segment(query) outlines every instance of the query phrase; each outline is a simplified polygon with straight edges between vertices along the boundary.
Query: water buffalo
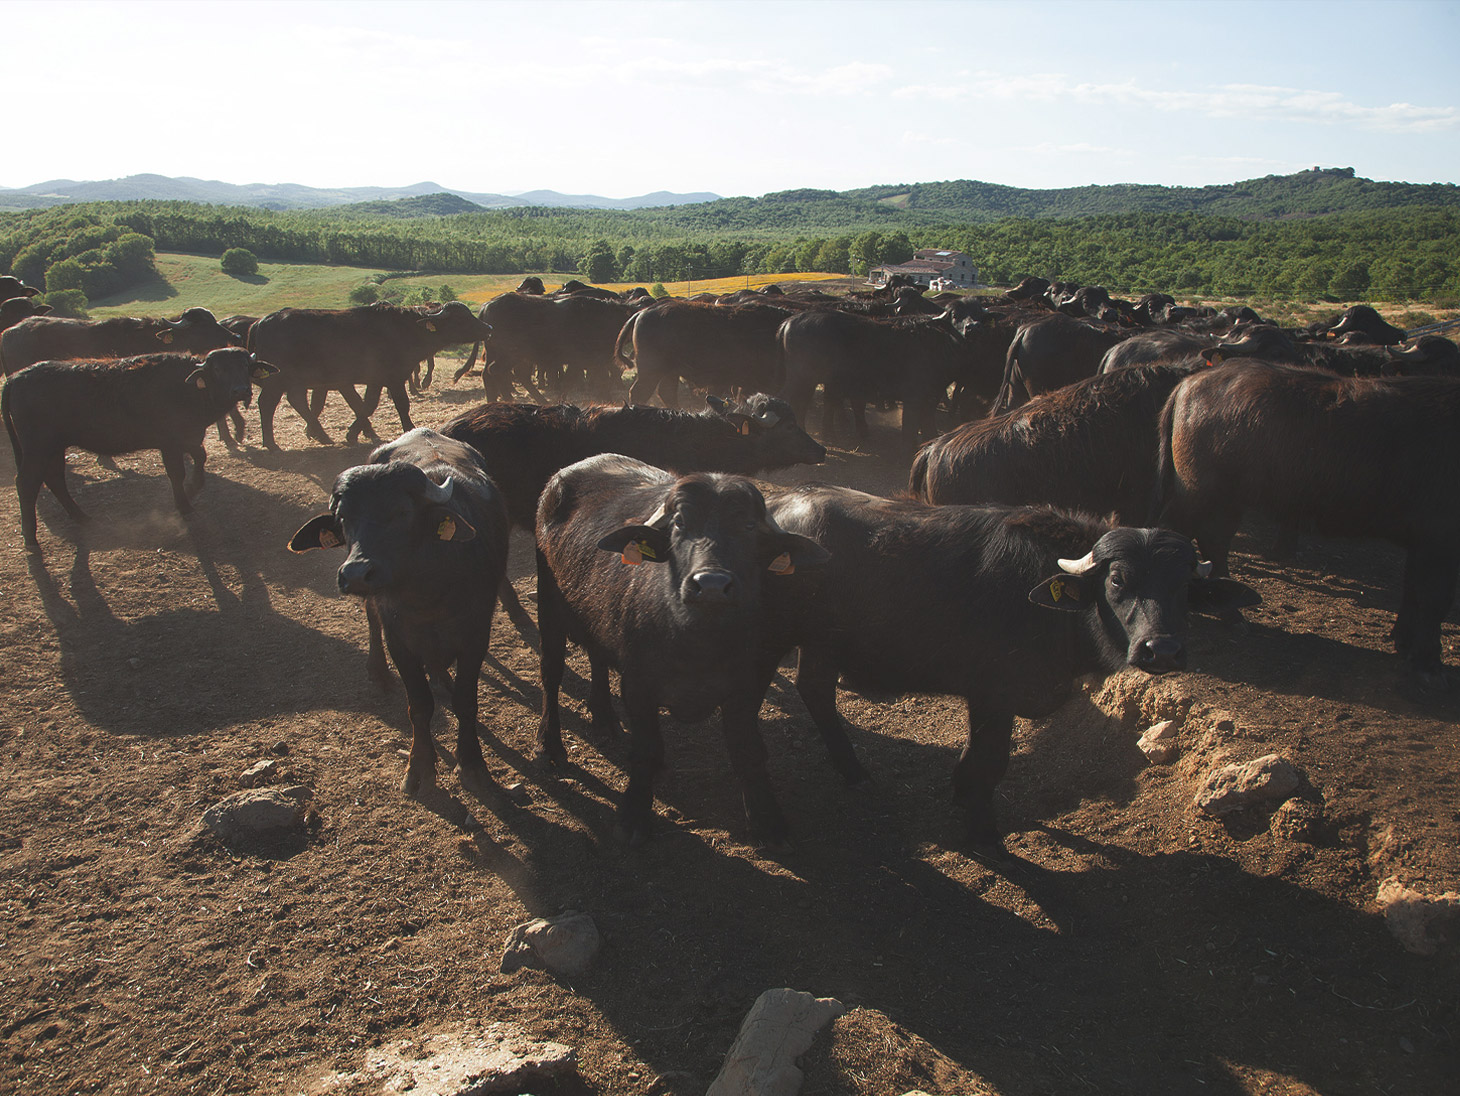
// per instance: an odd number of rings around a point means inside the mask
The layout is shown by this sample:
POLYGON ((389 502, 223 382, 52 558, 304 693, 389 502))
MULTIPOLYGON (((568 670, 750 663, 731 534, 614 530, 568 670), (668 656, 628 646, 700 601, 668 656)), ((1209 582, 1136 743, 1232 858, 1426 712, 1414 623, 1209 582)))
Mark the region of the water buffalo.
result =
MULTIPOLYGON (((775 605, 771 636, 800 649, 796 687, 844 774, 856 764, 834 701, 839 677, 857 689, 958 695, 967 702, 967 740, 953 773, 954 800, 967 811, 967 835, 976 845, 997 850, 1001 844, 992 796, 1007 767, 1013 718, 1047 715, 1068 696, 1077 677, 1132 666, 1154 673, 1184 668, 1187 605, 1251 604, 1256 595, 1238 583, 1207 581, 1188 538, 1166 530, 1118 527, 1092 517, 1042 508, 943 506, 882 498, 841 487, 811 485, 775 492, 768 498, 769 514, 781 528, 813 539, 831 553, 818 582, 794 585, 775 605)), ((772 665, 782 651, 772 648, 766 654, 772 665)))
POLYGON ((1173 393, 1160 419, 1160 497, 1164 522, 1193 535, 1220 575, 1227 572, 1229 548, 1244 511, 1252 510, 1332 536, 1383 538, 1406 550, 1401 605, 1391 634, 1396 649, 1429 681, 1442 681, 1440 624, 1453 602, 1460 565, 1460 380, 1447 377, 1359 378, 1240 358, 1189 377, 1173 393))
POLYGON ((23 297, 27 298, 36 296, 41 293, 41 289, 26 284, 19 279, 11 275, 0 276, 0 301, 23 297))
POLYGON ((1095 374, 1106 351, 1133 333, 1134 329, 1115 327, 1056 314, 1031 321, 1021 326, 1009 346, 1002 383, 990 413, 999 414, 1011 410, 1031 397, 1095 374))
POLYGON ((1165 400, 1182 380, 1205 365, 1200 359, 1186 363, 1136 367, 1086 379, 1041 395, 1003 415, 964 424, 920 447, 914 459, 907 489, 912 497, 936 504, 1047 504, 1101 514, 1115 513, 1124 524, 1144 524, 1148 519, 1156 484, 1159 415, 1165 400))
POLYGON ((40 362, 11 376, 0 393, 0 408, 15 456, 23 535, 27 548, 38 549, 35 506, 41 483, 46 484, 74 521, 88 520, 65 484, 65 452, 70 446, 109 456, 149 449, 159 449, 179 513, 192 513, 189 497, 203 487, 206 456, 202 439, 207 428, 238 402, 250 403, 253 383, 264 383, 277 369, 240 348, 213 349, 201 361, 186 354, 154 354, 118 360, 40 362), (185 482, 184 455, 193 458, 192 477, 185 482))
POLYGON ((178 319, 124 317, 95 321, 36 315, 0 332, 0 366, 8 374, 40 361, 115 358, 150 354, 165 350, 201 356, 214 349, 241 345, 241 340, 217 321, 207 308, 195 307, 185 310, 178 319))
POLYGON ((623 327, 613 352, 619 361, 638 370, 629 394, 631 403, 646 403, 656 390, 667 407, 678 407, 678 379, 718 392, 775 392, 782 386, 776 331, 791 312, 765 304, 728 307, 678 300, 662 301, 634 314, 623 327))
MULTIPOLYGON (((652 818, 653 781, 664 755, 659 719, 663 707, 677 719, 701 720, 718 708, 752 834, 758 840, 776 844, 785 838, 786 822, 770 786, 757 719, 775 668, 759 658, 760 630, 766 603, 783 595, 796 576, 825 563, 826 553, 811 540, 782 531, 767 517, 764 498, 751 480, 717 473, 681 477, 620 455, 605 454, 575 464, 555 474, 542 494, 537 519, 539 611, 542 659, 543 710, 538 739, 545 758, 559 763, 564 757, 557 705, 568 638, 586 647, 592 659, 618 667, 631 736, 628 784, 618 811, 619 834, 633 844, 646 838, 652 818)), ((610 708, 605 677, 590 704, 597 716, 610 708)))
POLYGON ((375 436, 369 421, 382 389, 390 393, 404 431, 412 428, 406 382, 416 365, 428 355, 451 345, 474 342, 487 336, 489 330, 462 302, 454 301, 433 312, 423 313, 382 303, 345 310, 300 309, 286 308, 265 316, 253 325, 250 338, 255 352, 278 366, 281 372, 261 386, 259 404, 262 437, 266 447, 277 448, 273 430, 273 415, 281 399, 287 395, 292 408, 306 421, 306 436, 329 445, 330 441, 309 403, 308 390, 340 390, 356 415, 346 437, 352 442, 363 432, 375 436), (356 383, 368 386, 364 401, 354 389, 356 383))
POLYGON ((344 470, 334 482, 329 511, 314 517, 295 533, 288 546, 294 552, 343 546, 349 551, 336 576, 340 592, 364 597, 371 626, 371 676, 385 674, 380 632, 405 686, 413 741, 402 790, 409 795, 434 785, 437 753, 429 727, 434 708, 430 676, 450 689, 457 723, 457 775, 466 789, 481 798, 492 787, 476 732, 480 667, 488 651, 497 590, 505 574, 509 525, 505 505, 477 454, 470 447, 426 429, 416 429, 373 451, 369 463, 344 470))
POLYGON ((32 317, 44 316, 53 310, 51 305, 36 303, 30 296, 18 296, 0 300, 0 332, 32 317))

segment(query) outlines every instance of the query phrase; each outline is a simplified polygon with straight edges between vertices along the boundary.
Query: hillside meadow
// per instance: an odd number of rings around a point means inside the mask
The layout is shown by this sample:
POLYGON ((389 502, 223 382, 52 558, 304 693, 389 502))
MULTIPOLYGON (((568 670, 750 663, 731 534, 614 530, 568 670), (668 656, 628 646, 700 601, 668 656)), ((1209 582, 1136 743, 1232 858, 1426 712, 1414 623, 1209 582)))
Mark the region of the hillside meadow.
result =
MULTIPOLYGON (((87 312, 95 320, 128 315, 175 314, 188 307, 204 306, 220 317, 235 314, 260 315, 285 307, 348 308, 350 291, 383 271, 378 268, 260 262, 258 275, 242 278, 223 273, 216 256, 161 252, 155 257, 159 278, 138 287, 93 303, 87 312)), ((459 298, 476 307, 502 293, 512 291, 527 275, 519 274, 466 275, 440 273, 390 278, 389 285, 409 289, 420 285, 434 291, 448 284, 459 298)), ((662 283, 671 295, 682 296, 707 291, 721 293, 780 282, 829 281, 847 283, 846 275, 793 273, 662 283)), ((576 275, 545 273, 540 275, 550 291, 576 275)), ((604 283, 603 288, 621 290, 640 283, 604 283)))

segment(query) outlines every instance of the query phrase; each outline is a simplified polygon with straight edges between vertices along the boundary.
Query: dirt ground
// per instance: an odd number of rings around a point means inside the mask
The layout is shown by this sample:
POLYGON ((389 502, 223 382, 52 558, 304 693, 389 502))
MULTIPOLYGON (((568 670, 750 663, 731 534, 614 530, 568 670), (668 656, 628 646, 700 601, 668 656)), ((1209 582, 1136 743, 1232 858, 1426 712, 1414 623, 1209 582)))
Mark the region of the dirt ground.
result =
MULTIPOLYGON (((625 758, 586 742, 584 661, 573 662, 564 717, 573 768, 553 776, 532 761, 539 695, 535 650, 501 617, 481 686, 481 739, 496 780, 524 786, 525 801, 468 797, 443 765, 437 790, 418 801, 399 794, 407 727, 402 689, 382 692, 366 680, 363 612, 335 591, 333 553, 291 556, 284 543, 323 504, 334 476, 369 448, 312 444, 285 409, 277 455, 258 447, 257 424, 239 456, 209 439, 211 479, 190 522, 176 516, 156 453, 120 459, 117 473, 72 454, 73 493, 96 519, 82 533, 43 492, 40 559, 22 551, 8 446, 0 454, 0 577, 5 593, 0 733, 7 778, 0 821, 0 1092, 297 1093, 328 1071, 358 1069, 367 1049, 466 1023, 500 1020, 577 1049, 579 1078, 541 1092, 617 1094, 704 1093, 757 994, 782 985, 840 999, 849 1010, 806 1056, 804 1094, 990 1093, 1447 1094, 1457 1092, 1460 976, 1453 941, 1429 957, 1408 953, 1386 928, 1375 895, 1388 877, 1431 895, 1460 889, 1460 691, 1425 692, 1387 648, 1401 557, 1387 544, 1306 540, 1288 562, 1267 560, 1260 527, 1239 541, 1233 572, 1264 595, 1245 630, 1194 617, 1191 671, 1154 680, 1132 672, 1089 686, 1048 721, 1019 724, 1016 755, 999 797, 1012 857, 987 864, 961 849, 948 781, 964 728, 960 703, 943 697, 840 696, 873 786, 848 789, 836 778, 784 672, 762 711, 772 776, 794 827, 795 847, 771 859, 752 849, 716 723, 666 725, 670 765, 659 786, 660 832, 642 849, 619 848, 611 824, 625 758), (287 847, 228 850, 200 827, 200 817, 261 758, 281 761, 278 782, 312 790, 312 826, 287 847), (1281 752, 1302 770, 1312 824, 1300 839, 1255 812, 1212 821, 1191 807, 1198 782, 1216 763, 1281 752), (573 909, 590 912, 605 938, 595 966, 572 983, 539 971, 498 972, 505 937, 520 921, 573 909), (1148 766, 1135 740, 1157 718, 1176 718, 1182 755, 1173 765, 1148 766)), ((891 493, 906 481, 889 417, 864 451, 835 450, 828 465, 777 474, 777 482, 823 479, 891 493)), ((439 380, 413 411, 419 424, 437 425, 480 398, 478 387, 442 388, 439 380)), ((517 534, 511 568, 520 594, 533 589, 530 544, 517 534)), ((325 419, 342 438, 345 410, 336 396, 325 419)), ((438 742, 451 744, 451 719, 437 712, 438 742)), ((1447 659, 1458 662, 1454 623, 1445 625, 1447 659)), ((395 432, 389 406, 375 416, 382 436, 395 432)))

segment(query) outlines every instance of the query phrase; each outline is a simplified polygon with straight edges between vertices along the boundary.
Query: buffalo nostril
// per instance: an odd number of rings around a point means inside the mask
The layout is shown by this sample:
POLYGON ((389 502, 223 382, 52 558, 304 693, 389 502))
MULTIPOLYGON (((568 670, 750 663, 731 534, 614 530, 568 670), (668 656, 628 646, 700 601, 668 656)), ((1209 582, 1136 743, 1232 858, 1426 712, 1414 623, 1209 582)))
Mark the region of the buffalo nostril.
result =
POLYGON ((374 589, 378 576, 377 570, 373 564, 364 563, 342 565, 337 574, 337 585, 343 594, 368 594, 374 589))
POLYGON ((1132 664, 1141 668, 1153 670, 1164 670, 1183 669, 1186 664, 1186 653, 1184 645, 1179 639, 1168 637, 1160 637, 1143 641, 1135 650, 1132 664))
POLYGON ((733 600, 736 593, 733 575, 722 571, 705 571, 691 575, 687 585, 687 600, 708 603, 727 603, 733 600))

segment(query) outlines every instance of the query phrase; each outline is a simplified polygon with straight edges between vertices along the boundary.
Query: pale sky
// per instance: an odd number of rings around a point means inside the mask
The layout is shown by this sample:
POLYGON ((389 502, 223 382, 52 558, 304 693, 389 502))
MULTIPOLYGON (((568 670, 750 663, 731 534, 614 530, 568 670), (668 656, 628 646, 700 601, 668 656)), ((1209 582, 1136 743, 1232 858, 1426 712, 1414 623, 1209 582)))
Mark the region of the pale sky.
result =
POLYGON ((8 1, 0 5, 9 124, 0 160, 0 187, 18 187, 58 178, 96 181, 139 173, 323 187, 404 185, 429 180, 458 190, 511 194, 539 188, 620 198, 661 190, 746 196, 799 187, 845 190, 876 184, 970 178, 1025 188, 1130 182, 1199 186, 1322 166, 1348 166, 1375 180, 1460 183, 1460 4, 1457 0, 1160 2, 924 0, 705 0, 701 2, 536 0, 354 0, 350 3, 198 0, 8 1))

